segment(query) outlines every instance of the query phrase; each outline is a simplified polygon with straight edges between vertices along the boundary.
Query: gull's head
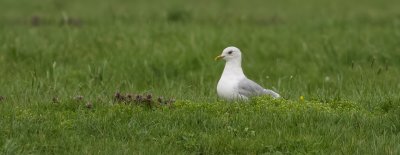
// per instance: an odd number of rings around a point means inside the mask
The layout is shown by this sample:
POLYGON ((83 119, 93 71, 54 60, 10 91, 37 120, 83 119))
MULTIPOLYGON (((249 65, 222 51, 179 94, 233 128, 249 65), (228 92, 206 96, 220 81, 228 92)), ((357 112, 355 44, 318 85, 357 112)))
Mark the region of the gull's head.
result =
POLYGON ((223 59, 228 62, 228 61, 235 60, 241 60, 241 52, 238 48, 231 46, 226 48, 225 48, 221 54, 221 55, 218 56, 214 59, 216 60, 223 59))

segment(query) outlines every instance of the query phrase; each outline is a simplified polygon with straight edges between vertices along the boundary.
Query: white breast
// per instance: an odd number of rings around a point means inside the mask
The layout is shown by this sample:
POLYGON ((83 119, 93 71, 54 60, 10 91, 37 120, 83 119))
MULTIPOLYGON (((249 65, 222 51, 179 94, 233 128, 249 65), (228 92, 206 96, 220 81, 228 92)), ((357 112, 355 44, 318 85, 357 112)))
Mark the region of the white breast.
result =
POLYGON ((240 95, 238 91, 238 86, 240 79, 232 77, 222 76, 218 83, 217 88, 217 93, 219 97, 229 100, 240 99, 247 99, 247 97, 240 95))

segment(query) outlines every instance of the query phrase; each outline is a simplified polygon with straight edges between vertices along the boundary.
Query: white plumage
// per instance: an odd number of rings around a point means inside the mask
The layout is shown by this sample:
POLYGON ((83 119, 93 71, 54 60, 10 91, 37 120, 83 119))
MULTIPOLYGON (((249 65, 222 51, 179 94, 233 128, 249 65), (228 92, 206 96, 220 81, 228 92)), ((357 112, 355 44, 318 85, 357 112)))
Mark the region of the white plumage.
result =
POLYGON ((241 65, 241 52, 238 48, 234 47, 228 47, 223 50, 222 55, 215 57, 216 60, 220 59, 224 59, 226 62, 224 70, 220 79, 217 86, 217 92, 219 97, 229 100, 246 100, 250 97, 255 96, 266 95, 270 95, 275 98, 279 98, 280 96, 279 94, 271 90, 265 89, 256 83, 248 79, 244 74, 241 65))

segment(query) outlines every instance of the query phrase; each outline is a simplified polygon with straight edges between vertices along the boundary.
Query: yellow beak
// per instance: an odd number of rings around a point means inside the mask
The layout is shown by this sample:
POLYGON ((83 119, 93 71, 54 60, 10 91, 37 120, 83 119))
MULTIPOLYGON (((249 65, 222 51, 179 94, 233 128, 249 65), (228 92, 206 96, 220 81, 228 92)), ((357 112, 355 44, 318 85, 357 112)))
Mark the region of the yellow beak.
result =
POLYGON ((216 57, 215 56, 215 61, 219 60, 225 57, 221 55, 220 55, 216 57))

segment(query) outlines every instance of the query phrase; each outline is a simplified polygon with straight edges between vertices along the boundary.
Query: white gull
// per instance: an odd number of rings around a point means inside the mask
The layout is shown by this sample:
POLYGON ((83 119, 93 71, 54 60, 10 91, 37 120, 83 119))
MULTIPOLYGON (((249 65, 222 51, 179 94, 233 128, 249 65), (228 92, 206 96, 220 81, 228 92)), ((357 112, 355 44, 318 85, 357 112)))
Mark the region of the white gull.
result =
POLYGON ((218 96, 224 99, 229 100, 246 100, 253 96, 269 95, 275 98, 279 98, 280 96, 279 94, 271 90, 263 88, 258 84, 247 78, 244 74, 241 65, 241 52, 238 48, 230 46, 224 49, 221 55, 217 56, 214 60, 224 59, 226 62, 222 75, 219 81, 217 86, 217 90, 218 96))

